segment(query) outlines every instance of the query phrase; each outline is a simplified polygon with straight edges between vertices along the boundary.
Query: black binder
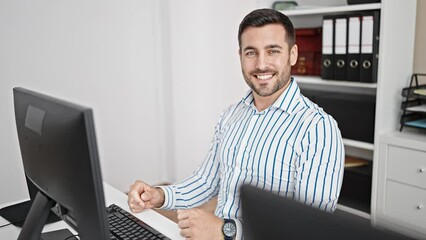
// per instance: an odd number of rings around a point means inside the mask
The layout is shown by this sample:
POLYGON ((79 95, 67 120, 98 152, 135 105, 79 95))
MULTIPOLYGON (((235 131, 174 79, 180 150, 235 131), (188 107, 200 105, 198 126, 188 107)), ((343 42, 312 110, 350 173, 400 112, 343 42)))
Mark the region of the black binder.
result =
POLYGON ((346 67, 346 81, 360 81, 360 60, 361 26, 361 15, 358 14, 348 15, 348 55, 346 67))
POLYGON ((333 56, 334 58, 334 18, 331 16, 325 16, 323 17, 322 46, 322 56, 321 73, 321 77, 324 79, 332 79, 334 78, 333 73, 334 61, 333 56))
POLYGON ((378 11, 363 14, 361 24, 361 47, 360 64, 361 62, 360 71, 360 81, 370 83, 377 82, 378 57, 379 35, 379 30, 380 20, 378 11))
POLYGON ((336 80, 346 80, 347 45, 347 15, 342 15, 340 16, 335 16, 334 21, 334 67, 333 65, 334 77, 332 77, 336 80))

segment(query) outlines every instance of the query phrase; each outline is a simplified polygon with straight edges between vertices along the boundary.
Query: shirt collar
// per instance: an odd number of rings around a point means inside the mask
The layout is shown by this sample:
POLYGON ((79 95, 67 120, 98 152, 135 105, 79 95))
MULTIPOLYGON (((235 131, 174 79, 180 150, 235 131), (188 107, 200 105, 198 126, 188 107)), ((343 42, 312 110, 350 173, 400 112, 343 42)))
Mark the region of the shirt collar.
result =
MULTIPOLYGON (((296 82, 293 77, 291 77, 290 84, 274 103, 273 103, 271 107, 282 109, 284 111, 289 113, 290 114, 294 111, 300 97, 300 90, 296 82)), ((252 90, 248 90, 246 94, 244 96, 242 100, 242 102, 249 106, 253 106, 254 108, 254 99, 252 90)))

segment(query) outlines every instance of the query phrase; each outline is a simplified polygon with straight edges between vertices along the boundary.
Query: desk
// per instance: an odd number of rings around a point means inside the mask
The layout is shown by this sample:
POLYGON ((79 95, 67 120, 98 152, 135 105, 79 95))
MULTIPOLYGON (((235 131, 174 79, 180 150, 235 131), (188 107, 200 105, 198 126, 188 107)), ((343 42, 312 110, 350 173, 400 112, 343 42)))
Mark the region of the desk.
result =
MULTIPOLYGON (((139 213, 133 215, 137 217, 159 231, 166 236, 172 239, 183 239, 178 232, 180 231, 177 224, 158 213, 149 209, 139 213)), ((103 184, 104 190, 106 205, 115 204, 130 212, 130 210, 127 204, 127 196, 123 193, 106 183, 103 184)), ((19 236, 20 228, 11 225, 4 227, 0 228, 0 239, 15 239, 19 236)), ((60 221, 55 223, 49 224, 44 227, 43 232, 47 232, 59 229, 67 228, 74 233, 77 233, 72 229, 64 222, 60 221)), ((0 216, 0 225, 3 225, 9 223, 0 216)), ((0 208, 14 204, 13 203, 9 204, 0 204, 0 208)))

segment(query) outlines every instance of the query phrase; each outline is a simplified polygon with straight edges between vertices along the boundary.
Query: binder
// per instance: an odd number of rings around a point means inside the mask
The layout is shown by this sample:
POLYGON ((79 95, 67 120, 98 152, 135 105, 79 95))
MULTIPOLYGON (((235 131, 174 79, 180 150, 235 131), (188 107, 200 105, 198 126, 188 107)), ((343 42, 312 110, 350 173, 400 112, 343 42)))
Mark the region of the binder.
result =
POLYGON ((334 64, 333 68, 334 72, 334 80, 346 80, 347 45, 347 15, 341 16, 336 16, 334 20, 334 39, 335 37, 334 46, 334 64))
POLYGON ((362 15, 348 15, 348 48, 346 70, 346 81, 360 81, 360 64, 361 30, 361 21, 362 15))
POLYGON ((334 74, 333 70, 334 66, 334 58, 333 60, 334 54, 334 18, 331 16, 324 16, 323 19, 322 44, 321 73, 321 77, 324 79, 332 79, 334 78, 334 74))
POLYGON ((378 10, 373 12, 363 14, 361 24, 361 45, 360 64, 361 62, 360 71, 360 81, 370 83, 377 82, 377 76, 378 54, 379 30, 379 14, 378 10))

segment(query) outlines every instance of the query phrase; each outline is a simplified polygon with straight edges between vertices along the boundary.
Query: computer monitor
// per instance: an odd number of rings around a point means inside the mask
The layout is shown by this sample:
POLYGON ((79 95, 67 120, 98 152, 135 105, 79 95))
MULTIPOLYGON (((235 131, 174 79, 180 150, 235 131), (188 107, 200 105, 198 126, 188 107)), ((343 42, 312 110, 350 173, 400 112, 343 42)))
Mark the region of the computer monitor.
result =
POLYGON ((336 239, 355 240, 406 240, 411 238, 395 233, 371 227, 369 219, 364 218, 353 214, 337 210, 333 214, 324 212, 283 197, 271 192, 259 189, 249 185, 243 185, 241 189, 242 212, 243 218, 243 233, 246 240, 269 239, 282 239, 303 240, 307 239, 324 240, 336 239))
POLYGON ((62 219, 77 231, 80 239, 109 239, 109 229, 107 219, 100 166, 99 162, 92 110, 88 108, 26 89, 22 88, 13 88, 14 98, 15 116, 22 159, 26 177, 37 187, 38 191, 22 229, 18 239, 30 239, 39 240, 44 225, 51 208, 54 207, 62 219))

